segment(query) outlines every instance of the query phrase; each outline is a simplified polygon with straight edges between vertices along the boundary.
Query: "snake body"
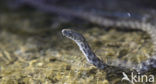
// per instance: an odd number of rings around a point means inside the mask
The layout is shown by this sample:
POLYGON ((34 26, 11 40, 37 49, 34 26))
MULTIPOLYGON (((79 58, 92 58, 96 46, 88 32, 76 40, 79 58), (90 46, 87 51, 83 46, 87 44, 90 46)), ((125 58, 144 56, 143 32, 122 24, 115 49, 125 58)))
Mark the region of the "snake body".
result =
MULTIPOLYGON (((70 39, 74 41, 79 47, 81 51, 82 51, 86 58, 88 62, 92 64, 98 68, 100 69, 104 69, 103 70, 110 66, 111 65, 108 65, 99 59, 91 49, 83 35, 70 29, 63 29, 62 32, 63 36, 65 36, 70 39)), ((150 58, 144 62, 141 62, 143 63, 136 65, 135 67, 131 67, 133 68, 137 71, 141 73, 146 72, 151 69, 154 68, 156 68, 156 56, 152 56, 152 58, 150 58)), ((122 68, 129 68, 125 66, 125 67, 122 68)))
MULTIPOLYGON (((124 28, 127 29, 127 28, 132 29, 138 29, 147 32, 151 37, 152 41, 154 45, 153 47, 154 51, 151 57, 145 61, 139 64, 135 64, 135 66, 131 68, 133 68, 139 72, 146 72, 153 68, 156 68, 156 30, 155 25, 153 25, 150 23, 134 20, 115 20, 109 19, 86 12, 82 11, 76 11, 61 7, 60 7, 53 5, 46 4, 45 5, 44 0, 19 0, 22 2, 20 3, 25 3, 33 6, 39 9, 46 11, 50 13, 52 12, 53 13, 64 14, 77 17, 97 24, 102 26, 109 27, 113 26, 114 27, 124 28)), ((86 58, 90 63, 94 65, 98 68, 100 69, 104 69, 109 66, 98 58, 91 49, 85 39, 81 34, 76 32, 69 29, 66 29, 62 30, 63 35, 71 39, 76 42, 80 49, 86 57, 86 58)), ((132 67, 123 66, 123 67, 130 68, 132 67)))
POLYGON ((98 68, 100 69, 104 69, 109 65, 106 64, 97 57, 93 51, 92 53, 92 51, 86 40, 83 36, 84 35, 80 35, 82 34, 76 32, 69 29, 63 29, 62 32, 63 35, 71 39, 76 42, 80 49, 82 51, 86 58, 88 62, 94 65, 98 68))

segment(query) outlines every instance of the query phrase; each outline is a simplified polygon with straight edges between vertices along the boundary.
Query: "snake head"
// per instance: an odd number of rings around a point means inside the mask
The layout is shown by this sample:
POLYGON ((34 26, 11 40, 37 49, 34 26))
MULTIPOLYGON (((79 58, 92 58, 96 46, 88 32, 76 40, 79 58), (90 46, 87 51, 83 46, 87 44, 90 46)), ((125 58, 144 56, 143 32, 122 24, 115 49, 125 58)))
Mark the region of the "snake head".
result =
POLYGON ((64 36, 77 42, 78 40, 80 42, 85 41, 85 37, 84 39, 83 35, 81 35, 81 34, 70 29, 63 29, 62 32, 63 36, 64 36))

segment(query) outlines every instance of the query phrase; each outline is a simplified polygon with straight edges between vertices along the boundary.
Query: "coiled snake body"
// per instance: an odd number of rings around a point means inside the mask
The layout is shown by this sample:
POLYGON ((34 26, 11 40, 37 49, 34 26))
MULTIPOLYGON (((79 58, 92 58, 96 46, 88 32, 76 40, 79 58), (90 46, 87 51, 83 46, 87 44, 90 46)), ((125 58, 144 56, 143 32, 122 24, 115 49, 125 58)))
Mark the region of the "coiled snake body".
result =
MULTIPOLYGON (((62 32, 63 36, 65 36, 70 39, 74 41, 75 41, 75 42, 79 47, 81 51, 82 51, 86 58, 88 62, 92 64, 98 68, 101 69, 105 69, 111 65, 108 65, 99 59, 91 49, 84 37, 84 36, 79 33, 74 31, 70 29, 63 29, 62 32)), ((152 56, 152 58, 149 58, 149 59, 145 61, 140 64, 134 65, 135 64, 130 64, 134 66, 136 67, 131 67, 134 69, 140 73, 146 72, 151 69, 154 68, 156 68, 156 56, 152 56)), ((125 67, 122 68, 131 68, 129 67, 123 66, 125 67)))
MULTIPOLYGON (((146 72, 152 69, 152 68, 156 68, 156 26, 151 24, 152 23, 143 22, 135 20, 115 20, 109 19, 99 16, 86 12, 82 11, 76 11, 68 9, 63 7, 59 7, 54 5, 49 5, 44 3, 43 4, 44 0, 20 0, 21 3, 25 3, 33 6, 37 8, 51 13, 51 12, 60 14, 64 14, 77 17, 97 24, 102 26, 109 27, 113 26, 123 28, 135 29, 139 29, 148 33, 151 37, 152 41, 154 45, 153 49, 154 49, 153 55, 150 58, 143 62, 139 64, 134 64, 134 66, 132 67, 124 66, 122 67, 129 68, 133 68, 139 72, 146 72)), ((76 32, 69 29, 66 29, 62 30, 63 35, 71 39, 76 42, 80 49, 86 57, 89 62, 97 67, 97 68, 102 69, 106 69, 106 68, 111 65, 108 65, 99 59, 92 51, 85 39, 82 35, 76 32)))

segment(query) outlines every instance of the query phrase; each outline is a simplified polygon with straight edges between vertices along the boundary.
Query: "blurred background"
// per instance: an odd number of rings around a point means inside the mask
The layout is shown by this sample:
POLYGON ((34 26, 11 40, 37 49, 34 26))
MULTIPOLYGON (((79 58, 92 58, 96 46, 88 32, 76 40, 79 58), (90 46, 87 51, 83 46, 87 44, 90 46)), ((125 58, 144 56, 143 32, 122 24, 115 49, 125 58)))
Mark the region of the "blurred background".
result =
POLYGON ((70 13, 73 11, 77 13, 82 12, 88 12, 86 13, 109 18, 113 20, 120 20, 122 19, 131 20, 131 19, 139 21, 150 22, 151 24, 155 24, 155 13, 156 5, 155 0, 0 0, 0 83, 3 84, 68 84, 130 84, 127 82, 121 82, 122 74, 109 73, 99 70, 95 67, 89 64, 74 42, 62 36, 61 30, 65 28, 70 28, 82 33, 87 39, 93 50, 100 58, 107 63, 112 63, 118 58, 122 60, 128 60, 135 63, 139 63, 143 60, 147 60, 147 56, 150 56, 152 52, 152 43, 149 35, 145 32, 138 30, 119 30, 114 27, 107 27, 95 24, 80 17, 76 17, 70 13), (52 8, 47 8, 47 5, 54 7, 52 8))

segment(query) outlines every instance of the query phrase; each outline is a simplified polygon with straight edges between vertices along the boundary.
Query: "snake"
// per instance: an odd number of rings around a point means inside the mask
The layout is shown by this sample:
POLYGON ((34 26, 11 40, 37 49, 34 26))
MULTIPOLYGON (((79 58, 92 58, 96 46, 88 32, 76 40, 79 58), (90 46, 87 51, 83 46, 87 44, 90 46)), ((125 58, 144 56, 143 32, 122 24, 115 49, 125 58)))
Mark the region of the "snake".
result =
MULTIPOLYGON (((125 30, 128 29, 138 29, 147 32, 150 36, 153 43, 153 52, 151 57, 146 60, 138 64, 135 64, 131 63, 132 67, 129 67, 129 66, 125 64, 125 65, 119 67, 124 67, 129 69, 132 68, 138 72, 143 73, 143 72, 147 72, 152 69, 155 69, 156 67, 156 26, 149 22, 140 21, 136 20, 127 20, 123 19, 115 20, 107 18, 108 17, 98 16, 98 15, 83 11, 75 11, 71 9, 66 8, 54 5, 51 5, 44 3, 44 0, 20 0, 20 3, 19 0, 18 1, 18 3, 27 4, 33 6, 38 9, 45 11, 49 13, 54 13, 67 15, 72 16, 83 19, 92 23, 97 24, 101 26, 109 27, 124 28, 125 30)), ((105 69, 112 65, 109 65, 100 60, 91 49, 83 35, 77 32, 70 29, 63 29, 62 32, 63 35, 72 40, 77 44, 82 52, 85 56, 88 62, 92 64, 98 68, 101 69, 105 69)))
MULTIPOLYGON (((95 66, 99 69, 102 69, 103 70, 110 66, 112 66, 105 63, 97 57, 93 51, 92 50, 88 43, 83 35, 77 32, 70 29, 63 29, 62 32, 63 36, 64 36, 72 40, 77 44, 84 55, 89 63, 93 64, 95 66)), ((139 64, 135 65, 135 67, 131 67, 140 73, 146 72, 153 68, 156 68, 156 56, 152 56, 152 57, 145 61, 139 64)), ((130 68, 128 67, 124 66, 126 67, 122 67, 124 68, 130 68)), ((119 66, 121 67, 123 66, 119 66)))

